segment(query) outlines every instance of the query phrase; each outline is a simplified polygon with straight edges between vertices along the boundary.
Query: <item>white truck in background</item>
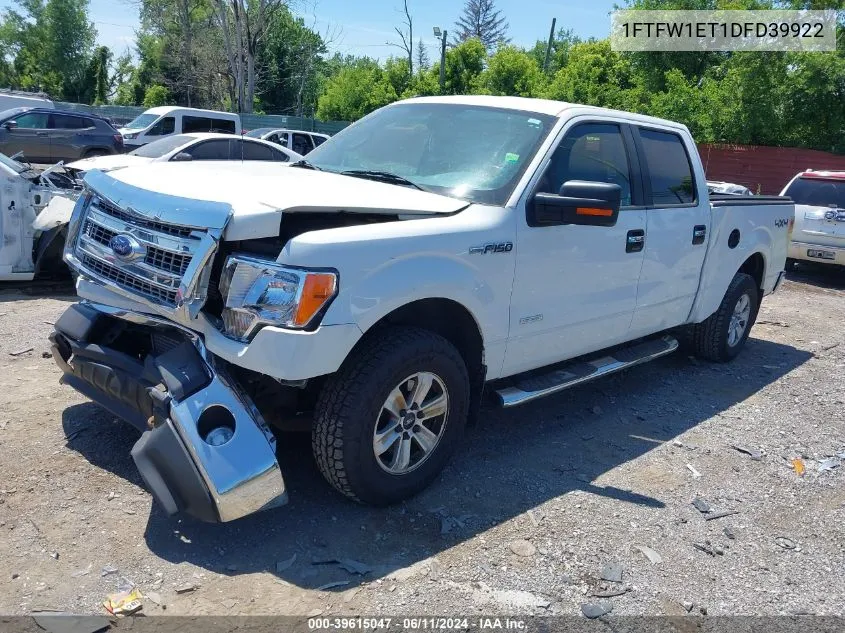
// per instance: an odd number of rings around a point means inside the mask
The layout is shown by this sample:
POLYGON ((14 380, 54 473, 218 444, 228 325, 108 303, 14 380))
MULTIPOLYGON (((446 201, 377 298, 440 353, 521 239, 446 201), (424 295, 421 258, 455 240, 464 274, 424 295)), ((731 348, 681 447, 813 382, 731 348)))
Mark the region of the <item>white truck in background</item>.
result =
POLYGON ((793 206, 788 198, 709 195, 697 148, 684 125, 645 116, 559 102, 505 97, 438 97, 406 100, 386 107, 350 126, 289 168, 272 165, 153 165, 85 176, 87 190, 73 211, 65 258, 79 275, 77 290, 82 299, 60 318, 51 337, 54 357, 67 383, 143 431, 131 453, 153 495, 169 514, 183 511, 208 521, 227 521, 285 502, 287 495, 271 429, 309 420, 314 456, 325 478, 346 497, 371 504, 391 504, 424 489, 444 467, 487 393, 508 408, 670 353, 684 343, 701 358, 728 362, 742 350, 764 295, 775 292, 782 279, 793 206))

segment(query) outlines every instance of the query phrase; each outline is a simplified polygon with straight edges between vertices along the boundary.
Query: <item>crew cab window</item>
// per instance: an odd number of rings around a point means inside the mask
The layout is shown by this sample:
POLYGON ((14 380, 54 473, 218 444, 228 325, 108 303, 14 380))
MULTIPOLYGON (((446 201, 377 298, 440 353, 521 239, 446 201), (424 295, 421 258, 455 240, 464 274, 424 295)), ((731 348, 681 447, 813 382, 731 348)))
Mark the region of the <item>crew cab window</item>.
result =
POLYGON ((620 127, 614 124, 596 123, 579 124, 570 130, 555 150, 548 168, 538 183, 537 192, 558 194, 565 181, 576 180, 617 184, 621 187, 621 206, 631 205, 631 183, 629 162, 620 127))
POLYGON ((48 114, 44 113, 28 113, 14 119, 15 122, 20 129, 47 129, 48 114))
POLYGON ((229 139, 219 139, 217 140, 212 140, 200 143, 182 151, 190 154, 193 160, 229 160, 230 156, 229 139))
POLYGON ((293 133, 293 145, 292 150, 304 156, 313 149, 309 136, 305 134, 293 133))
POLYGON ((149 136, 154 136, 172 134, 175 130, 175 117, 164 117, 157 122, 146 134, 149 136))
POLYGON ((83 129, 93 127, 93 122, 84 118, 70 115, 56 114, 51 114, 49 121, 49 129, 65 129, 69 130, 78 129, 83 129))
POLYGON ((682 140, 677 134, 647 129, 638 129, 645 156, 645 160, 651 185, 652 200, 655 207, 683 204, 693 204, 697 201, 692 166, 682 140))

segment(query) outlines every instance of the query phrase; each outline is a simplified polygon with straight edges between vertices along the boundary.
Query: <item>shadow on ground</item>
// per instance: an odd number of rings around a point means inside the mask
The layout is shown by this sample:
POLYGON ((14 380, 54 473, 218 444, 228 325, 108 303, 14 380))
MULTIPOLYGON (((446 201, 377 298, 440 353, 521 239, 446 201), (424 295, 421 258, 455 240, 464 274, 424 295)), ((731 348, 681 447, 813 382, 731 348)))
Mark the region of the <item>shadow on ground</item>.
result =
POLYGON ((0 303, 28 300, 42 298, 65 299, 69 301, 77 301, 74 284, 69 281, 37 281, 17 282, 0 282, 0 303))
MULTIPOLYGON (((337 495, 323 480, 311 458, 308 434, 291 435, 280 438, 278 456, 290 495, 289 505, 227 524, 214 525, 165 516, 154 503, 144 538, 152 553, 174 564, 185 561, 221 574, 235 575, 266 571, 303 588, 317 588, 336 581, 353 581, 341 590, 363 580, 331 564, 312 564, 337 559, 356 559, 374 568, 364 579, 377 578, 441 552, 549 500, 579 490, 660 511, 665 502, 638 492, 592 484, 600 475, 647 452, 739 402, 806 362, 810 354, 792 347, 752 338, 739 358, 727 365, 700 363, 677 354, 513 410, 485 409, 479 423, 468 431, 451 464, 432 487, 406 503, 383 510, 359 506, 337 495), (276 562, 289 560, 296 554, 296 561, 286 569, 276 570, 276 562)), ((128 425, 122 425, 91 403, 67 408, 62 419, 70 446, 95 465, 143 486, 128 451, 138 436, 128 425)))
POLYGON ((845 267, 839 266, 816 264, 809 262, 799 262, 796 267, 788 271, 787 278, 789 281, 793 281, 825 289, 836 290, 845 290, 845 267))

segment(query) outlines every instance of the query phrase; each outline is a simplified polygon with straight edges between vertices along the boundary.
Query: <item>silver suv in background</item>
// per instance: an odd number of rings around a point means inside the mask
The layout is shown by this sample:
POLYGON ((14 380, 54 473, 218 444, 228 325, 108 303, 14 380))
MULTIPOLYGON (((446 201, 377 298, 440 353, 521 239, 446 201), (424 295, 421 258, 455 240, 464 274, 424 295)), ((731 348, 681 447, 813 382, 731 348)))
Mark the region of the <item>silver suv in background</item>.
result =
POLYGON ((845 265, 845 171, 818 171, 808 170, 795 176, 783 190, 781 195, 791 197, 795 203, 795 217, 790 239, 787 263, 788 268, 798 261, 807 261, 825 264, 845 265))
POLYGON ((20 107, 0 112, 0 151, 10 157, 20 153, 30 162, 50 163, 124 152, 123 140, 119 132, 105 119, 94 115, 43 108, 20 107))

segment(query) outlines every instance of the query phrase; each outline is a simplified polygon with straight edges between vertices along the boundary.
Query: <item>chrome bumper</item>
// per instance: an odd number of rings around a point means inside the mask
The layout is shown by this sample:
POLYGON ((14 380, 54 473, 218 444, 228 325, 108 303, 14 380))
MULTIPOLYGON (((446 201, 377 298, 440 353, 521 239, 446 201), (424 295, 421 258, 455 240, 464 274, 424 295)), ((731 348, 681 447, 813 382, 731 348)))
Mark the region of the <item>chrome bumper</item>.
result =
POLYGON ((263 509, 282 505, 288 501, 284 483, 275 455, 275 439, 249 398, 206 351, 202 339, 191 331, 154 316, 84 302, 71 307, 56 324, 56 332, 51 336, 54 358, 65 374, 63 381, 119 416, 142 428, 144 433, 132 450, 134 460, 153 495, 169 514, 183 511, 208 521, 230 521, 263 509), (144 364, 160 367, 161 383, 151 386, 148 377, 133 376, 117 363, 132 361, 120 351, 86 343, 86 331, 94 333, 102 324, 94 325, 100 318, 121 320, 150 329, 179 330, 195 350, 167 366, 164 354, 144 364), (217 447, 205 441, 208 431, 222 425, 234 430, 231 439, 217 447), (159 412, 149 417, 145 431, 143 421, 150 408, 159 412), (116 362, 109 362, 111 353, 116 362), (144 400, 146 394, 153 402, 144 400))

